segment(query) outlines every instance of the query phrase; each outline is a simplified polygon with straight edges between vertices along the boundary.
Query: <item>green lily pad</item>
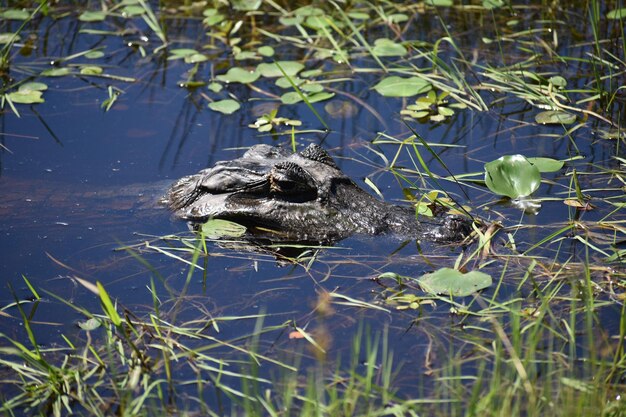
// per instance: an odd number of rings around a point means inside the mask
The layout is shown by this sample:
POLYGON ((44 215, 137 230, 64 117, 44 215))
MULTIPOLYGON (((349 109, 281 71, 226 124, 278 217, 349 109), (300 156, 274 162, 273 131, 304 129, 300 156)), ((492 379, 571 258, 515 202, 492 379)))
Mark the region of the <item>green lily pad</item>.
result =
POLYGON ((243 11, 253 11, 258 10, 262 3, 262 0, 231 0, 230 2, 234 10, 243 11))
POLYGON ((551 84, 555 86, 555 87, 562 88, 566 87, 567 83, 567 81, 564 77, 560 76, 553 76, 548 79, 548 80, 551 84))
POLYGON ((6 33, 0 33, 0 45, 3 44, 7 44, 10 42, 15 42, 20 40, 21 39, 19 35, 15 35, 14 33, 8 33, 4 32, 6 33))
POLYGON ((538 113, 535 117, 535 122, 542 124, 570 124, 576 122, 576 116, 573 114, 568 112, 557 110, 551 110, 538 113))
POLYGON ((87 75, 99 75, 103 73, 103 69, 101 67, 97 66, 85 66, 80 69, 80 74, 87 75))
POLYGON ((311 94, 316 93, 321 93, 324 89, 324 88, 321 84, 317 83, 305 83, 300 86, 301 91, 311 94))
POLYGON ((212 82, 207 85, 208 90, 218 93, 223 89, 223 87, 220 83, 214 82, 212 82))
POLYGON ((310 103, 315 103, 327 100, 335 96, 335 93, 329 92, 322 92, 313 94, 307 96, 307 98, 310 103))
POLYGON ((28 83, 21 84, 18 89, 18 90, 23 92, 32 91, 44 91, 48 89, 48 87, 46 84, 39 82, 26 82, 28 83))
POLYGON ((237 223, 220 219, 211 219, 202 225, 202 232, 204 236, 210 239, 241 237, 245 234, 247 228, 237 223))
POLYGON ((455 5, 453 0, 425 0, 425 4, 433 6, 448 7, 455 5))
POLYGON ((123 16, 127 18, 132 17, 140 16, 145 13, 145 9, 140 5, 129 5, 122 8, 121 12, 123 16))
POLYGON ((41 75, 43 76, 52 77, 58 77, 67 75, 71 74, 71 70, 69 68, 65 67, 62 67, 58 68, 53 68, 42 71, 41 75))
POLYGON ((395 42, 389 39, 384 38, 376 39, 373 50, 374 55, 382 57, 387 56, 402 56, 406 55, 408 51, 405 46, 400 43, 395 42))
POLYGON ((526 159, 532 164, 537 167, 540 173, 555 172, 559 171, 563 166, 565 162, 557 160, 551 158, 539 157, 530 157, 526 159))
POLYGON ((101 326, 101 322, 98 318, 93 317, 85 321, 79 322, 78 321, 78 325, 82 330, 89 331, 95 330, 101 326))
POLYGON ((281 102, 284 104, 294 104, 299 102, 302 101, 302 97, 297 92, 291 91, 293 92, 288 92, 282 95, 281 98, 281 102))
POLYGON ((409 97, 429 91, 432 87, 430 83, 418 77, 405 78, 397 76, 390 76, 385 78, 373 87, 381 95, 388 97, 409 97))
POLYGON ((279 22, 283 25, 288 26, 292 26, 300 24, 305 20, 302 16, 297 15, 295 16, 282 16, 279 18, 279 22))
POLYGON ((25 20, 29 19, 31 13, 27 10, 23 9, 8 9, 0 13, 0 17, 4 19, 11 20, 25 20))
POLYGON ((208 107, 212 110, 225 114, 231 114, 237 111, 241 107, 239 103, 235 100, 231 99, 223 99, 225 100, 216 101, 209 103, 208 107))
POLYGON ((275 49, 269 46, 262 46, 260 47, 259 47, 257 52, 261 55, 266 57, 270 57, 274 55, 275 53, 275 49))
POLYGON ((530 195, 539 187, 541 179, 540 170, 525 157, 519 154, 517 155, 507 155, 485 164, 485 181, 488 188, 493 192, 499 195, 507 196, 513 199, 530 195))
POLYGON ((226 74, 216 76, 216 79, 223 82, 230 83, 236 82, 246 84, 251 83, 257 80, 260 75, 258 71, 250 71, 246 69, 239 67, 230 68, 226 74))
POLYGON ((502 7, 506 4, 504 0, 483 0, 482 3, 483 7, 488 10, 492 10, 493 9, 502 7))
POLYGON ((284 89, 293 87, 291 83, 293 82, 295 85, 300 86, 305 80, 302 79, 298 77, 289 77, 291 78, 284 77, 280 77, 275 81, 275 85, 279 87, 284 89))
POLYGON ((257 66, 257 71, 264 77, 269 78, 273 78, 285 76, 280 69, 281 67, 287 76, 292 77, 296 75, 304 68, 304 64, 296 61, 278 61, 277 64, 280 65, 280 68, 274 63, 262 63, 257 66))
POLYGON ((42 91, 34 90, 20 90, 9 93, 7 96, 13 103, 26 104, 30 104, 43 103, 44 101, 42 97, 42 91))
POLYGON ((167 59, 169 60, 184 59, 198 53, 195 49, 185 48, 176 48, 178 49, 174 49, 170 50, 170 54, 167 59))
POLYGON ((91 51, 85 54, 85 58, 92 59, 98 59, 103 57, 105 53, 99 50, 94 50, 96 51, 91 51))
POLYGON ((621 9, 617 9, 609 11, 606 15, 607 19, 615 20, 622 19, 626 18, 626 8, 619 8, 621 9))
POLYGON ((84 11, 78 18, 80 21, 85 22, 98 22, 103 21, 106 19, 107 15, 105 12, 101 11, 84 11))
POLYGON ((492 285, 492 279, 490 275, 479 271, 472 271, 464 274, 457 270, 449 268, 442 268, 432 273, 426 274, 418 278, 418 282, 423 291, 432 294, 442 294, 461 297, 468 296, 477 291, 487 288, 492 285))

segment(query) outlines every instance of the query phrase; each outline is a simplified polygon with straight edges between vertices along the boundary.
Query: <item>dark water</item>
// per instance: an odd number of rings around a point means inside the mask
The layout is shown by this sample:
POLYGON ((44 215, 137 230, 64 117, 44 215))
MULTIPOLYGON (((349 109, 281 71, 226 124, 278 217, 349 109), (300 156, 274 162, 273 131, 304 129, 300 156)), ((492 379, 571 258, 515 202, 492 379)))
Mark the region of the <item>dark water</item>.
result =
MULTIPOLYGON (((102 282, 120 304, 139 313, 149 311, 153 301, 148 288, 155 275, 119 247, 149 241, 160 244, 155 237, 186 232, 187 226, 156 205, 133 206, 133 196, 156 201, 169 182, 223 160, 240 156, 248 147, 260 143, 290 147, 290 137, 263 135, 248 127, 262 111, 268 101, 248 101, 240 111, 229 117, 209 110, 200 90, 190 90, 177 86, 191 66, 149 55, 144 57, 127 42, 139 39, 137 35, 123 37, 78 34, 75 19, 44 19, 38 23, 38 48, 26 56, 15 54, 13 64, 46 68, 51 60, 96 46, 106 46, 107 55, 100 64, 110 66, 110 73, 138 78, 136 83, 112 83, 125 91, 107 113, 99 107, 107 96, 105 79, 73 77, 47 78, 46 104, 18 106, 20 119, 6 107, 0 117, 0 211, 0 305, 6 305, 30 294, 21 277, 26 276, 34 285, 92 311, 99 311, 99 301, 72 277, 102 282)), ((403 242, 402 237, 354 237, 338 243, 337 248, 321 250, 311 268, 282 264, 269 254, 233 250, 211 244, 205 272, 195 271, 187 292, 193 301, 179 316, 191 320, 201 315, 193 302, 201 305, 214 316, 268 313, 265 324, 316 322, 313 308, 321 290, 333 291, 374 304, 383 288, 371 279, 386 270, 413 277, 443 266, 452 266, 460 248, 426 246, 421 254, 414 242, 403 242)), ((495 95, 487 90, 482 93, 491 108, 485 112, 463 111, 443 125, 410 123, 429 143, 455 146, 435 148, 455 176, 482 171, 484 163, 503 155, 517 153, 561 159, 582 156, 572 164, 582 173, 600 165, 605 170, 619 165, 613 157, 621 156, 623 147, 613 141, 599 140, 596 132, 607 128, 595 120, 565 136, 562 126, 537 125, 534 121, 535 110, 517 98, 494 102, 495 95)), ((323 103, 315 105, 330 127, 329 134, 304 104, 281 107, 279 115, 303 120, 303 128, 319 131, 296 136, 300 150, 309 143, 322 144, 335 158, 341 168, 365 189, 364 178, 371 178, 389 202, 403 199, 402 188, 373 149, 393 159, 397 145, 371 145, 379 132, 403 138, 411 134, 398 116, 404 100, 383 98, 371 89, 379 76, 359 74, 335 86, 368 104, 376 113, 340 94, 334 100, 346 100, 357 106, 355 116, 336 118, 323 111, 323 103)), ((416 313, 393 311, 384 313, 337 305, 330 327, 335 351, 345 351, 359 322, 365 321, 376 330, 389 325, 393 348, 415 375, 421 375, 429 335, 462 330, 444 307, 425 309, 415 325, 416 313)), ((559 201, 545 202, 537 215, 524 215, 517 209, 492 204, 498 199, 481 187, 461 188, 447 181, 443 186, 481 218, 502 221, 505 226, 532 225, 514 235, 519 245, 529 247, 573 217, 573 210, 559 201)), ((74 325, 81 315, 47 295, 31 314, 40 345, 59 344, 61 334, 81 333, 74 325)), ((172 258, 151 252, 141 253, 163 279, 155 279, 164 298, 167 288, 178 293, 183 287, 189 266, 172 258)), ((186 46, 197 42, 203 30, 198 20, 173 21, 170 35, 186 46)), ((477 51, 479 63, 488 63, 495 53, 484 46, 476 50, 475 39, 495 35, 487 29, 469 28, 461 37, 465 52, 477 51)), ((542 185, 535 195, 548 196, 566 192, 572 178, 563 171, 543 176, 550 181, 542 185)), ((553 246, 544 251, 546 257, 579 259, 586 248, 575 241, 567 241, 556 255, 553 246)), ((19 340, 25 337, 17 311, 9 309, 12 318, 3 318, 0 331, 19 340)), ((263 341, 266 351, 293 350, 293 343, 282 333, 263 341)), ((254 320, 222 326, 223 338, 250 333, 254 320)), ((199 67, 206 79, 212 72, 223 73, 231 62, 221 56, 199 67)), ((501 297, 511 296, 526 267, 514 268, 501 297)), ((587 50, 565 36, 559 47, 561 52, 584 55, 587 50)), ((584 86, 590 79, 573 64, 567 67, 572 81, 584 86)), ((601 205, 598 211, 581 214, 587 222, 603 218, 611 207, 601 205)), ((446 176, 446 170, 426 152, 422 153, 435 173, 446 176)), ((240 85, 229 87, 241 98, 261 96, 240 85)), ((398 164, 413 167, 411 152, 402 151, 398 164)), ((435 39, 440 28, 422 27, 424 39, 435 39)), ((620 195, 619 187, 603 185, 601 195, 620 195)), ((580 177, 585 188, 593 188, 596 176, 580 177)), ((2 31, 16 30, 17 22, 1 22, 2 31)), ((496 278, 503 265, 497 263, 489 268, 496 278)), ((296 59, 287 47, 279 52, 287 59, 296 59)), ((464 21, 452 26, 461 32, 464 21)), ((554 23, 565 34, 564 24, 554 23)))

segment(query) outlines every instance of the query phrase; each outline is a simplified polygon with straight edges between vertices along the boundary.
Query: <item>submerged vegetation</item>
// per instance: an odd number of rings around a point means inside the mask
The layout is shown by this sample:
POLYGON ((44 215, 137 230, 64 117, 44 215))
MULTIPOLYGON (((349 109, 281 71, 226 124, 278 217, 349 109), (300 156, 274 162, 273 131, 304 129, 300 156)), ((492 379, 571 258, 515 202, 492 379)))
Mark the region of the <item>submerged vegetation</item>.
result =
MULTIPOLYGON (((262 245, 244 240, 245 228, 224 222, 210 223, 198 231, 171 236, 141 236, 139 245, 124 245, 123 250, 150 278, 140 285, 148 298, 136 307, 104 282, 82 278, 76 269, 56 261, 71 272, 71 280, 87 292, 84 302, 70 300, 27 277, 8 285, 0 318, 12 324, 0 333, 0 415, 357 415, 512 415, 623 416, 626 367, 626 273, 624 266, 626 160, 623 156, 626 115, 626 5, 616 1, 534 2, 425 0, 417 2, 357 1, 295 2, 275 0, 239 1, 134 0, 87 2, 39 0, 0 4, 0 117, 5 120, 33 113, 56 140, 56 136, 38 109, 76 89, 96 95, 103 113, 128 104, 128 89, 156 84, 161 74, 174 70, 178 87, 192 105, 223 118, 238 117, 245 134, 294 148, 311 136, 323 140, 346 120, 359 115, 379 128, 360 143, 359 163, 390 175, 390 182, 424 222, 442 208, 482 220, 466 247, 434 248, 426 242, 403 242, 390 256, 381 256, 379 246, 366 259, 343 249, 296 244, 262 245), (280 310, 266 311, 255 295, 233 307, 189 289, 199 279, 206 285, 210 259, 238 258, 241 253, 255 271, 265 262, 285 265, 266 293, 282 294, 295 277, 311 283, 312 291, 280 310), (80 319, 51 342, 40 340, 55 325, 36 313, 46 301, 80 319), (186 268, 176 285, 153 264, 163 260, 186 268), (72 32, 72 42, 59 42, 58 30, 72 32), (486 125, 487 139, 472 136, 478 125, 486 125)), ((365 184, 382 196, 376 173, 366 172, 365 184)))

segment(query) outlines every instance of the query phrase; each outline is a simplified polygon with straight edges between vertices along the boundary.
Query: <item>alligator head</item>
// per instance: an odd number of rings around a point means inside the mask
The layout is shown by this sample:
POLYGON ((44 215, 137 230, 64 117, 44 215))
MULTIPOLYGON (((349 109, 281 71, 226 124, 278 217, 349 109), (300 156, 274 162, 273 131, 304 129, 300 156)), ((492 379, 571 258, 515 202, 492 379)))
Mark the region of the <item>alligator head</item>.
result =
POLYGON ((463 239, 471 229, 467 220, 452 216, 447 216, 430 225, 417 221, 413 210, 389 204, 376 199, 363 190, 341 171, 327 152, 320 147, 312 144, 302 152, 291 154, 280 148, 264 145, 257 145, 249 149, 241 158, 219 162, 213 167, 183 178, 174 183, 163 200, 176 216, 194 222, 202 222, 210 218, 220 218, 234 221, 253 228, 276 231, 278 237, 291 240, 305 241, 334 242, 356 233, 375 234, 388 232, 440 241, 457 241, 463 239))

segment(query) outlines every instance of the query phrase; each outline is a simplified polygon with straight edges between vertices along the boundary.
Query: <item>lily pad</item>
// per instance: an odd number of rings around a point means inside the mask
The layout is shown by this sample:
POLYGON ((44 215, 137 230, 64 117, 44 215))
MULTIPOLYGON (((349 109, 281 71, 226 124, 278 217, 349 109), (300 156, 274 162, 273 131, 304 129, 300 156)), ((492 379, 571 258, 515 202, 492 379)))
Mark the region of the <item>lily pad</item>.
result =
POLYGON ((389 39, 384 38, 376 39, 373 50, 374 55, 382 57, 387 56, 402 56, 406 55, 408 51, 405 46, 400 43, 395 42, 389 39))
POLYGON ((62 67, 58 68, 53 68, 42 71, 41 75, 43 76, 52 77, 58 77, 67 75, 71 74, 71 70, 69 68, 65 67, 62 67))
POLYGON ((91 318, 85 321, 76 323, 78 324, 78 325, 82 330, 89 331, 95 330, 101 326, 101 321, 98 319, 94 317, 91 318))
POLYGON ((302 101, 302 97, 297 92, 291 91, 293 92, 288 92, 282 95, 281 98, 281 102, 284 104, 294 104, 299 102, 302 101))
POLYGON ((30 15, 30 11, 23 9, 8 9, 0 13, 0 17, 4 19, 11 20, 25 20, 29 19, 30 15))
POLYGON ((80 74, 87 75, 99 75, 103 73, 103 69, 101 67, 97 66, 85 66, 80 69, 80 74))
POLYGON ((320 92, 318 93, 312 94, 308 96, 307 97, 307 98, 310 103, 315 103, 327 100, 335 96, 335 93, 329 92, 320 92))
POLYGON ((98 59, 103 57, 104 56, 104 52, 99 50, 96 50, 86 53, 84 56, 89 59, 98 59))
POLYGON ((619 8, 621 9, 617 9, 609 11, 606 15, 607 19, 617 20, 618 19, 622 19, 626 18, 626 8, 619 8))
POLYGON ((507 196, 513 199, 530 195, 540 186, 541 177, 539 169, 524 156, 519 155, 507 155, 485 164, 485 181, 488 188, 493 192, 499 195, 507 196))
POLYGON ((223 99, 225 100, 216 101, 209 103, 208 107, 212 110, 225 114, 231 114, 237 111, 241 107, 239 103, 235 100, 231 99, 223 99))
POLYGON ((257 52, 261 55, 263 56, 270 57, 274 55, 275 54, 275 50, 270 46, 263 46, 259 47, 257 52))
POLYGON ((104 21, 107 16, 106 12, 100 11, 84 11, 78 18, 80 21, 85 22, 99 22, 104 21))
POLYGON ((26 82, 28 83, 21 84, 18 89, 18 90, 23 92, 30 91, 44 91, 48 89, 48 87, 46 84, 39 82, 26 82))
POLYGON ((18 90, 8 94, 8 98, 14 103, 25 104, 30 104, 43 103, 44 101, 42 97, 42 91, 34 90, 18 90))
POLYGON ((20 36, 13 33, 8 33, 4 32, 6 33, 0 33, 0 45, 3 44, 7 44, 10 42, 16 42, 20 40, 20 36))
POLYGON ((236 82, 246 84, 251 83, 257 80, 260 76, 259 72, 255 71, 250 71, 246 69, 239 67, 230 68, 226 74, 216 76, 216 79, 223 82, 230 83, 236 82))
POLYGON ((257 71, 264 77, 269 78, 273 78, 280 77, 284 76, 283 71, 282 73, 280 69, 281 67, 287 76, 292 77, 296 75, 304 68, 304 64, 296 61, 279 61, 276 63, 262 63, 257 66, 257 71), (280 65, 280 68, 279 68, 276 64, 280 65))
POLYGON ((479 271, 472 271, 464 274, 457 270, 449 268, 442 268, 432 273, 426 274, 417 279, 423 291, 432 294, 442 294, 461 297, 467 296, 477 291, 487 288, 492 285, 492 279, 490 275, 479 271))
POLYGON ((429 91, 432 87, 430 83, 418 77, 405 78, 397 76, 390 76, 385 78, 373 87, 381 95, 388 97, 407 97, 412 96, 429 91))
POLYGON ((555 172, 559 171, 563 166, 565 162, 557 160, 551 158, 539 157, 530 157, 526 159, 532 164, 536 166, 540 172, 540 173, 555 172))
POLYGON ((573 114, 568 112, 557 110, 551 110, 538 113, 535 117, 535 122, 542 124, 565 124, 563 125, 574 123, 576 120, 576 116, 573 114))
POLYGON ((247 228, 237 223, 220 219, 211 219, 202 225, 202 232, 204 236, 210 239, 241 237, 245 234, 247 228))

